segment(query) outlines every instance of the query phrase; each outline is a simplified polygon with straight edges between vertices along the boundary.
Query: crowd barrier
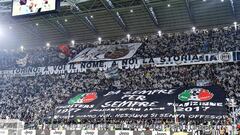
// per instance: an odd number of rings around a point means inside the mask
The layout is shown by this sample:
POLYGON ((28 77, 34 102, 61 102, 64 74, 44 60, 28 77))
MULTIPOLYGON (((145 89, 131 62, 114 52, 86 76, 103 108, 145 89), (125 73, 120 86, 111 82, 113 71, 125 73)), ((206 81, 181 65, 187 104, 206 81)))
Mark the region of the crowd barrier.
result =
POLYGON ((36 132, 33 130, 25 130, 22 135, 171 135, 170 131, 139 131, 121 130, 110 131, 106 130, 49 130, 51 131, 43 130, 36 130, 36 132))
MULTIPOLYGON (((117 130, 113 131, 107 130, 22 130, 21 133, 21 135, 220 135, 219 130, 215 130, 210 132, 202 131, 204 130, 182 131, 149 131, 151 130, 144 131, 140 131, 122 130, 117 130)), ((0 131, 0 135, 16 135, 16 133, 10 132, 7 130, 1 129, 0 131)))
POLYGON ((65 125, 61 125, 57 124, 47 125, 47 127, 52 127, 52 129, 56 129, 75 130, 96 129, 100 131, 103 131, 107 129, 110 130, 127 130, 140 131, 144 131, 146 126, 151 131, 172 131, 170 132, 185 131, 191 133, 196 133, 203 132, 207 134, 207 132, 211 132, 211 135, 219 135, 219 131, 223 128, 227 128, 229 132, 229 134, 232 134, 233 130, 233 129, 232 125, 198 125, 174 124, 138 124, 134 123, 132 124, 77 124, 65 125))

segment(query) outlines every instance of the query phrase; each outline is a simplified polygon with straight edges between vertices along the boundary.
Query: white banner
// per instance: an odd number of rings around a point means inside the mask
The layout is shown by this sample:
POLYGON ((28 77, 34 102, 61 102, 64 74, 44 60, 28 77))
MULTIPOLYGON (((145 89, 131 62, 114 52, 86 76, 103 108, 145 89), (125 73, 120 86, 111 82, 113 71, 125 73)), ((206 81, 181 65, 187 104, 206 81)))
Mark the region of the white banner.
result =
POLYGON ((133 135, 133 131, 123 130, 116 130, 115 133, 115 135, 133 135))
POLYGON ((0 129, 0 135, 8 135, 8 130, 0 129))
POLYGON ((98 135, 98 130, 82 130, 81 133, 81 135, 98 135))
POLYGON ((36 130, 22 130, 22 135, 36 135, 36 130))
POLYGON ((233 62, 233 52, 223 52, 221 53, 203 54, 192 55, 188 55, 174 56, 161 58, 156 60, 158 61, 156 64, 157 67, 171 66, 184 65, 202 64, 215 63, 232 62, 233 62))
POLYGON ((66 135, 66 131, 64 130, 51 130, 50 133, 50 135, 66 135))
POLYGON ((132 57, 136 52, 137 50, 141 45, 141 43, 130 43, 132 44, 128 44, 110 45, 98 46, 94 48, 87 48, 82 51, 71 61, 69 63, 79 62, 86 61, 94 61, 111 60, 128 59, 132 57))
POLYGON ((142 66, 149 65, 159 67, 174 66, 191 65, 198 64, 217 63, 234 62, 233 57, 233 52, 226 52, 222 53, 205 54, 191 55, 183 55, 179 56, 163 57, 154 58, 136 59, 128 59, 113 61, 97 61, 81 62, 77 64, 71 64, 54 66, 38 67, 32 67, 18 68, 11 70, 6 70, 0 71, 0 75, 3 77, 20 76, 34 76, 38 75, 57 74, 69 73, 86 72, 88 68, 89 69, 91 70, 95 70, 100 69, 98 70, 104 71, 110 68, 115 67, 121 69, 136 69, 142 66))
POLYGON ((152 131, 152 135, 170 135, 170 131, 152 131))
MULTIPOLYGON (((189 135, 191 133, 185 132, 177 132, 173 133, 173 135, 189 135)), ((195 135, 195 134, 194 133, 194 135, 195 135)))

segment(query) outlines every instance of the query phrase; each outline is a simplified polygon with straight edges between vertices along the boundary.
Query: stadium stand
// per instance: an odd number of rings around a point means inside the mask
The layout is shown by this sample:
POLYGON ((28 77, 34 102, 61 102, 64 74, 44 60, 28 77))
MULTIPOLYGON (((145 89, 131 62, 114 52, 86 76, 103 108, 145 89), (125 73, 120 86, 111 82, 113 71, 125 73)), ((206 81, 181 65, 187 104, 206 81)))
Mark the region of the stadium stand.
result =
MULTIPOLYGON (((137 52, 134 56, 136 58, 145 58, 154 57, 169 56, 185 54, 193 54, 210 53, 223 52, 234 51, 239 50, 240 38, 240 32, 238 28, 236 31, 234 27, 227 27, 223 28, 204 30, 199 30, 195 33, 191 32, 179 33, 168 33, 164 34, 160 37, 157 35, 153 35, 142 37, 130 37, 132 38, 128 41, 127 37, 121 40, 113 41, 102 41, 100 45, 109 45, 129 43, 142 42, 143 45, 139 48, 137 52)), ((59 55, 60 51, 58 47, 51 47, 49 48, 45 47, 43 48, 31 49, 27 49, 23 51, 19 50, 10 51, 4 50, 0 53, 1 59, 1 69, 9 69, 18 67, 16 61, 25 57, 28 56, 28 61, 27 66, 41 66, 58 65, 65 64, 69 61, 64 58, 60 59, 59 55)), ((99 45, 97 41, 96 43, 87 43, 78 45, 70 48, 71 59, 72 58, 84 49, 88 47, 93 47, 99 45)))
POLYGON ((236 135, 240 135, 240 28, 239 22, 240 6, 240 0, 129 0, 0 0, 0 45, 0 74, 0 135, 236 135), (21 47, 16 49, 16 44, 21 47), (46 47, 40 46, 46 43, 46 47))
MULTIPOLYGON (((195 86, 198 80, 207 80, 211 83, 220 85, 229 93, 239 91, 240 75, 239 63, 222 63, 218 64, 209 64, 167 67, 144 67, 137 69, 124 69, 118 70, 118 78, 107 78, 102 71, 89 71, 82 73, 51 75, 47 75, 28 77, 7 77, 1 78, 0 88, 1 92, 0 94, 1 118, 19 119, 24 121, 29 124, 33 124, 37 125, 42 124, 46 120, 42 119, 57 106, 72 94, 76 92, 103 91, 108 90, 112 87, 123 89, 135 90, 140 89, 169 89, 177 87, 190 86, 195 86)), ((133 57, 139 58, 164 56, 168 56, 176 54, 184 54, 188 53, 193 54, 222 52, 239 50, 240 44, 240 29, 226 28, 228 29, 221 28, 213 30, 204 30, 193 33, 179 33, 165 34, 161 37, 154 35, 143 38, 132 38, 129 42, 142 42, 142 45, 133 57)), ((17 67, 16 61, 19 59, 28 55, 28 61, 26 66, 47 66, 53 64, 67 64, 66 59, 61 59, 58 55, 59 51, 55 48, 48 49, 27 50, 15 52, 1 52, 1 69, 17 67)), ((159 123, 173 124, 172 120, 161 119, 139 120, 107 119, 108 125, 115 124, 122 125, 118 128, 126 127, 132 129, 149 127, 154 128, 158 128, 159 123)), ((74 121, 69 121, 66 119, 56 119, 53 123, 68 123, 89 124, 91 129, 98 128, 102 128, 104 120, 102 119, 74 121)), ((81 45, 70 49, 72 53, 71 57, 90 45, 81 45)), ((125 38, 124 40, 111 42, 103 40, 102 45, 125 43, 128 42, 125 38)), ((197 124, 203 123, 208 124, 204 119, 199 121, 183 121, 182 126, 185 122, 197 124)), ((227 120, 219 121, 223 124, 228 124, 227 120)), ((218 121, 212 121, 213 125, 220 122, 218 121)))

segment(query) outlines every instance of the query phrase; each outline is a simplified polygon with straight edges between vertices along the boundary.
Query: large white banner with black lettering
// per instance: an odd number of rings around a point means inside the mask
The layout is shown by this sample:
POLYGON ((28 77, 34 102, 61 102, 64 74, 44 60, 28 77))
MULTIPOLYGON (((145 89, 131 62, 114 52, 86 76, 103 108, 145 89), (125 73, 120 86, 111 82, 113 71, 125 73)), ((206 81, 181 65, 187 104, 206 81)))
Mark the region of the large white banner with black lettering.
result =
POLYGON ((185 55, 166 57, 151 58, 139 59, 132 59, 134 58, 120 60, 110 61, 88 61, 82 62, 75 64, 71 64, 54 66, 38 67, 33 67, 17 68, 13 70, 6 70, 0 71, 0 74, 2 77, 7 76, 33 76, 40 75, 55 74, 70 73, 85 72, 89 69, 90 70, 97 70, 105 71, 109 69, 111 69, 110 71, 116 71, 112 68, 127 69, 136 69, 140 67, 145 65, 149 65, 158 67, 173 66, 189 65, 196 64, 219 63, 230 62, 234 62, 235 58, 233 58, 233 54, 236 54, 233 52, 227 52, 223 53, 206 54, 190 55, 185 55))
POLYGON ((127 59, 131 58, 136 52, 137 50, 141 45, 141 43, 130 43, 132 44, 128 44, 110 45, 98 46, 94 48, 87 48, 80 52, 74 59, 69 62, 71 63, 75 62, 90 61, 97 61, 110 60, 127 59))

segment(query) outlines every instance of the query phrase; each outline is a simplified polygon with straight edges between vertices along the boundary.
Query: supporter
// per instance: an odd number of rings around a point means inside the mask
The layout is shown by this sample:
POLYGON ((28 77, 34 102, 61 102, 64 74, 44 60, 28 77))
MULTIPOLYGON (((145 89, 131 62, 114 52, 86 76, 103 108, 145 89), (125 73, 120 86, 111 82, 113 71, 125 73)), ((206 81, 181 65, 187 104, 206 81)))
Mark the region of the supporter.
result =
POLYGON ((20 119, 27 121, 35 121, 48 113, 57 105, 61 103, 72 94, 76 92, 82 92, 108 90, 110 86, 114 86, 117 80, 121 83, 115 88, 133 90, 140 89, 169 89, 178 87, 196 85, 193 83, 199 80, 209 80, 214 83, 216 83, 224 87, 226 91, 237 91, 239 88, 239 80, 240 72, 238 64, 213 64, 211 65, 197 65, 173 67, 151 68, 143 68, 132 70, 123 70, 119 71, 119 78, 116 80, 108 79, 103 76, 99 75, 101 71, 60 75, 52 75, 29 77, 18 77, 1 79, 0 85, 1 97, 0 101, 1 113, 1 117, 4 118, 7 116, 11 118, 20 119))
MULTIPOLYGON (((143 37, 131 37, 130 42, 125 38, 120 40, 112 41, 107 40, 101 42, 101 45, 107 45, 122 44, 140 42, 143 44, 138 50, 134 57, 141 58, 158 57, 178 55, 185 54, 191 54, 212 53, 221 52, 234 51, 239 50, 240 42, 240 29, 235 30, 233 27, 227 27, 225 28, 214 29, 206 30, 200 30, 195 33, 191 32, 169 34, 169 33, 164 34, 160 37, 156 35, 152 35, 143 37)), ((68 58, 61 57, 59 49, 56 47, 51 47, 49 48, 40 48, 30 49, 15 51, 9 51, 5 50, 0 52, 0 69, 10 69, 15 68, 20 66, 15 62, 21 59, 28 55, 27 62, 25 66, 44 66, 65 64, 68 62, 68 58)), ((70 47, 70 53, 69 58, 71 59, 84 49, 88 47, 95 47, 100 45, 97 43, 83 43, 70 47)))
MULTIPOLYGON (((76 92, 103 91, 115 88, 120 89, 134 90, 139 89, 168 89, 185 86, 194 86, 198 80, 207 80, 212 83, 224 87, 227 92, 240 90, 240 74, 239 63, 223 63, 221 64, 215 64, 193 65, 186 66, 164 67, 159 68, 155 67, 144 67, 132 70, 128 69, 118 69, 118 78, 107 78, 102 71, 88 71, 84 73, 65 74, 57 75, 48 75, 29 77, 12 77, 0 79, 0 118, 20 119, 28 123, 33 122, 42 123, 44 118, 58 105, 64 101, 72 94, 76 92)), ((224 29, 220 29, 199 31, 195 33, 184 33, 164 34, 160 37, 155 35, 143 38, 132 38, 129 42, 142 42, 142 45, 133 57, 139 58, 156 57, 160 57, 184 54, 214 53, 219 52, 234 51, 240 48, 240 31, 230 28, 224 29)), ((27 61, 26 65, 22 61, 22 66, 40 66, 66 64, 68 59, 59 57, 59 51, 53 47, 48 49, 44 48, 31 50, 17 51, 12 52, 4 51, 0 52, 0 69, 12 69, 20 66, 15 62, 26 57, 27 61)), ((123 123, 133 129, 134 125, 143 125, 146 127, 150 125, 164 125, 172 123, 174 121, 161 120, 157 119, 153 120, 124 120, 108 119, 107 123, 123 123)), ((71 58, 85 48, 95 46, 95 44, 86 43, 71 49, 72 53, 71 58)), ((118 41, 103 41, 101 45, 128 43, 127 39, 123 39, 118 41)), ((95 120, 82 120, 78 123, 91 123, 96 124, 103 122, 102 118, 95 120)))

